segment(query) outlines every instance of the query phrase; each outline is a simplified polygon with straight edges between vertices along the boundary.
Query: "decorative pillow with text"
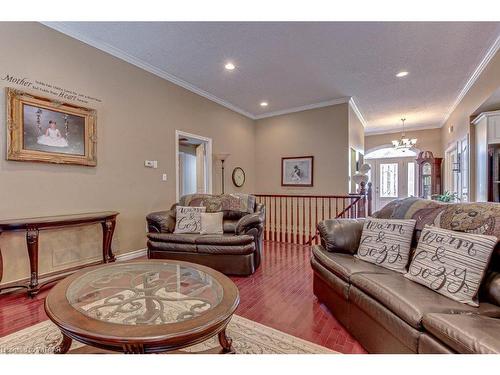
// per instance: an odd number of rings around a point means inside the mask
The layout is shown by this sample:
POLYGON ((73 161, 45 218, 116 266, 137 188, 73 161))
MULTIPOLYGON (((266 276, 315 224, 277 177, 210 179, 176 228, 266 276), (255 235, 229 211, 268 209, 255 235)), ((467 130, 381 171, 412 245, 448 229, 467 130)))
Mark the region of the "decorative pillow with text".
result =
POLYGON ((359 247, 355 257, 360 259, 400 273, 405 273, 409 261, 412 238, 416 220, 375 219, 370 217, 365 220, 359 247))
POLYGON ((423 285, 443 295, 456 301, 476 307, 479 306, 477 297, 481 282, 484 277, 493 251, 498 241, 497 237, 453 231, 426 225, 421 234, 418 245, 407 273, 404 277, 423 285))
POLYGON ((201 229, 201 213, 206 212, 206 207, 198 207, 176 206, 176 223, 174 233, 200 233, 201 229))

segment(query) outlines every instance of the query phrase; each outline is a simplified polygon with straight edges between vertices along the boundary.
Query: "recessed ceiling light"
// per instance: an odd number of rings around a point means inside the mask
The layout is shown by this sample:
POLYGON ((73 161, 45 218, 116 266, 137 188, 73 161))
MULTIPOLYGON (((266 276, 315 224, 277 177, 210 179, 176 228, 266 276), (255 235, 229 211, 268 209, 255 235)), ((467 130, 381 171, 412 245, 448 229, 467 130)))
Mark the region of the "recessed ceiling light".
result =
POLYGON ((264 101, 260 103, 260 106, 263 107, 267 107, 268 106, 268 102, 264 101))
POLYGON ((225 64, 225 69, 228 70, 233 70, 235 69, 235 65, 233 63, 229 62, 225 64))
POLYGON ((401 78, 406 76, 410 73, 407 71, 402 71, 398 73, 397 72, 396 77, 401 78))

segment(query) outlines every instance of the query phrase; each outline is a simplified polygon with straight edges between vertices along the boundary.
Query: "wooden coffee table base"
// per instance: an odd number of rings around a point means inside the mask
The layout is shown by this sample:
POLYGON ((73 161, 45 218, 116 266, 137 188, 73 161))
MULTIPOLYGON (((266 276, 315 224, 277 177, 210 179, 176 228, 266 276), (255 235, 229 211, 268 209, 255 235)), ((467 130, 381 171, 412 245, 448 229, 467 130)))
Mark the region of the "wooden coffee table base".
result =
POLYGON ((186 262, 169 260, 138 260, 86 268, 65 279, 52 288, 45 300, 45 310, 47 315, 63 334, 63 338, 59 346, 55 349, 55 353, 65 353, 69 351, 73 339, 88 346, 87 352, 101 350, 131 354, 161 353, 174 352, 206 341, 217 336, 221 347, 208 352, 235 353, 232 342, 226 333, 226 329, 239 303, 239 293, 235 284, 226 276, 217 271, 201 265, 186 262), (90 314, 83 308, 96 309, 90 314), (110 299, 117 295, 121 296, 110 303, 110 299), (106 312, 99 315, 99 308, 106 312), (123 297, 124 292, 128 293, 127 298, 123 297), (170 310, 173 306, 180 310, 170 310), (137 308, 142 309, 139 315, 137 308), (164 315, 168 311, 172 315, 164 315))
MULTIPOLYGON (((56 346, 54 353, 59 354, 119 354, 119 352, 96 348, 88 345, 69 351, 73 340, 63 333, 63 339, 57 348, 56 346)), ((174 350, 164 353, 173 354, 237 354, 232 345, 232 339, 226 335, 226 327, 220 332, 218 334, 218 338, 221 348, 212 348, 204 351, 194 352, 189 352, 178 350, 174 350)), ((140 346, 134 346, 129 344, 123 347, 123 354, 144 354, 144 348, 140 348, 140 346)))
POLYGON ((224 328, 218 335, 219 342, 223 349, 223 353, 228 354, 235 354, 234 347, 233 349, 232 343, 232 339, 227 336, 226 333, 226 328, 224 328))

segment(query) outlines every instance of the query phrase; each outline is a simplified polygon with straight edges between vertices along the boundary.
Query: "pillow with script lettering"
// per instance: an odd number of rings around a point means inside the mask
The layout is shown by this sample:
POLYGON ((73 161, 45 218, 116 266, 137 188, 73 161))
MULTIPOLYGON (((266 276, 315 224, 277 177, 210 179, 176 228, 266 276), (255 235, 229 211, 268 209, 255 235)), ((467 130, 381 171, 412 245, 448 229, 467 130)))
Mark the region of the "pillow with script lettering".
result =
POLYGON ((206 212, 206 207, 196 207, 180 206, 176 206, 176 223, 174 233, 200 233, 201 229, 201 213, 206 212))
POLYGON ((498 241, 497 237, 453 231, 426 225, 422 232, 408 272, 405 277, 429 288, 449 298, 475 307, 479 306, 477 297, 481 282, 485 274, 493 251, 498 241))
POLYGON ((406 273, 406 268, 409 262, 411 243, 416 220, 411 219, 407 220, 385 219, 378 219, 369 217, 365 221, 359 247, 357 252, 354 256, 361 260, 376 264, 382 267, 402 273, 406 273))

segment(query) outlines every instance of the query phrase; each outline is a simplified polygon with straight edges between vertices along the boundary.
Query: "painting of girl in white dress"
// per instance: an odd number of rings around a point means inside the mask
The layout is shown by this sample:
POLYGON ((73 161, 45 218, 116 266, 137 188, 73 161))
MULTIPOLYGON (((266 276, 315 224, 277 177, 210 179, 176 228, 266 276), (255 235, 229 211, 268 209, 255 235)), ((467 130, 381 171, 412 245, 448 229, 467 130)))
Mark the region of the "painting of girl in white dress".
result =
POLYGON ((33 105, 23 104, 23 110, 24 134, 23 138, 24 144, 24 149, 38 151, 76 155, 85 155, 85 118, 77 115, 61 112, 43 107, 38 107, 33 105))
POLYGON ((60 131, 57 127, 57 122, 50 120, 49 125, 46 130, 45 133, 39 136, 37 142, 38 144, 43 145, 57 147, 68 147, 68 143, 66 139, 62 136, 60 131))
POLYGON ((303 157, 288 157, 282 158, 282 186, 298 186, 307 187, 313 186, 313 168, 314 156, 305 156, 303 157))

